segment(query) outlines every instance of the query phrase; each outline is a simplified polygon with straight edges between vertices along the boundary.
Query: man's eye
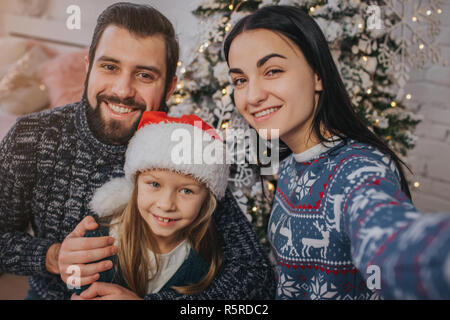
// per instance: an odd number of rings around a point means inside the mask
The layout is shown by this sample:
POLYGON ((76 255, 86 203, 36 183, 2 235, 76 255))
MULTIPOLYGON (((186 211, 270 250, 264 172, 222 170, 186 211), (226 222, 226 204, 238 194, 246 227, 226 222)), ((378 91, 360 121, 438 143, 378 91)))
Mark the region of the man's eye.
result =
POLYGON ((108 64, 105 64, 101 65, 102 68, 109 71, 113 71, 117 68, 113 65, 108 64))
POLYGON ((138 76, 140 78, 147 81, 152 81, 156 78, 154 76, 148 73, 139 73, 138 76))

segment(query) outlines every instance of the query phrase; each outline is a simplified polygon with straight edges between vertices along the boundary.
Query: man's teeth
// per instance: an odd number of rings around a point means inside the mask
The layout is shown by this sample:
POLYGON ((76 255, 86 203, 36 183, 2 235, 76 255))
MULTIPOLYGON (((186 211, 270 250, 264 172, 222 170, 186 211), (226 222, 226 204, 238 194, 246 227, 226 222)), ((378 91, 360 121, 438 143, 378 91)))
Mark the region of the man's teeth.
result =
POLYGON ((109 104, 109 106, 113 111, 117 113, 124 114, 129 113, 133 111, 134 110, 130 108, 126 108, 111 104, 109 104))
POLYGON ((255 112, 255 117, 259 117, 267 115, 278 110, 279 109, 278 107, 274 107, 274 108, 267 109, 263 111, 256 113, 255 112))

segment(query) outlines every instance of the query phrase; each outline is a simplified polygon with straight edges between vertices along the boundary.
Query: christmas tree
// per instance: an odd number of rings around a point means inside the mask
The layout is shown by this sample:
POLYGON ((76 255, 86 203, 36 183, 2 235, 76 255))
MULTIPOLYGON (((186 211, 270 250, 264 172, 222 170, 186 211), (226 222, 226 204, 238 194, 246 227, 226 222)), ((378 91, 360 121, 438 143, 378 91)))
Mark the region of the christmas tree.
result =
MULTIPOLYGON (((195 48, 195 58, 186 65, 179 61, 179 81, 177 89, 170 103, 170 113, 175 116, 194 112, 221 132, 230 128, 248 130, 248 126, 234 107, 232 99, 232 88, 228 74, 228 67, 222 54, 222 43, 234 24, 243 17, 261 6, 270 4, 295 5, 311 15, 320 26, 325 35, 334 58, 356 110, 365 123, 395 151, 401 156, 406 156, 408 150, 413 149, 416 138, 413 133, 420 119, 405 108, 412 95, 404 92, 403 88, 407 80, 410 67, 422 67, 427 59, 438 62, 440 58, 438 50, 432 44, 431 39, 439 33, 438 27, 441 1, 431 1, 425 6, 416 6, 408 12, 412 17, 399 14, 399 8, 404 10, 408 4, 409 0, 387 1, 331 0, 246 0, 241 1, 223 0, 206 0, 192 13, 198 17, 201 24, 201 45, 195 48), (403 28, 409 27, 409 18, 413 22, 421 23, 428 36, 419 36, 421 29, 406 39, 403 28), (417 50, 410 50, 412 45, 417 46, 417 50)), ((246 161, 233 165, 229 181, 231 189, 242 209, 254 226, 262 242, 268 249, 267 227, 277 176, 266 176, 264 182, 260 178, 258 166, 246 161)), ((246 147, 239 152, 250 153, 249 141, 241 141, 246 147)))

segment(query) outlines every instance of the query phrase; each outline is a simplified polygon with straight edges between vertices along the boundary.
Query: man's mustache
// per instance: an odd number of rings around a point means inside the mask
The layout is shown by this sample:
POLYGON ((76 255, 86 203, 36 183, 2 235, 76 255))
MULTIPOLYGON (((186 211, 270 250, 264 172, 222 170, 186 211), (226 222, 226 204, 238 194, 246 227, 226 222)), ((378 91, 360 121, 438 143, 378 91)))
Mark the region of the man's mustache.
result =
POLYGON ((98 105, 103 101, 114 104, 119 104, 135 109, 139 110, 146 111, 146 105, 141 103, 136 102, 133 98, 129 98, 121 99, 115 96, 111 96, 102 94, 98 94, 96 98, 97 98, 97 103, 98 105))

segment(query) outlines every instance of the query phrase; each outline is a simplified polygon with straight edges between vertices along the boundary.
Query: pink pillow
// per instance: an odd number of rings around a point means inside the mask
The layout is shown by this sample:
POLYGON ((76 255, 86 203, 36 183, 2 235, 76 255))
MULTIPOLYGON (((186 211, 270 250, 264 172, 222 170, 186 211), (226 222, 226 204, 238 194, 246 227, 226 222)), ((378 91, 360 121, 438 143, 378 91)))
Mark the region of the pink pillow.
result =
POLYGON ((15 61, 8 70, 6 74, 0 80, 0 109, 11 114, 20 115, 38 111, 48 106, 49 102, 48 94, 45 87, 42 83, 40 76, 40 66, 51 59, 46 50, 41 46, 33 46, 30 50, 25 53, 21 58, 15 61))
POLYGON ((43 64, 41 67, 41 74, 42 80, 48 91, 50 102, 50 108, 61 106, 74 102, 80 101, 83 93, 86 74, 84 58, 88 55, 88 48, 77 51, 59 55, 43 64))
POLYGON ((15 123, 18 116, 17 115, 7 114, 0 111, 0 141, 3 140, 4 137, 11 128, 15 123))

